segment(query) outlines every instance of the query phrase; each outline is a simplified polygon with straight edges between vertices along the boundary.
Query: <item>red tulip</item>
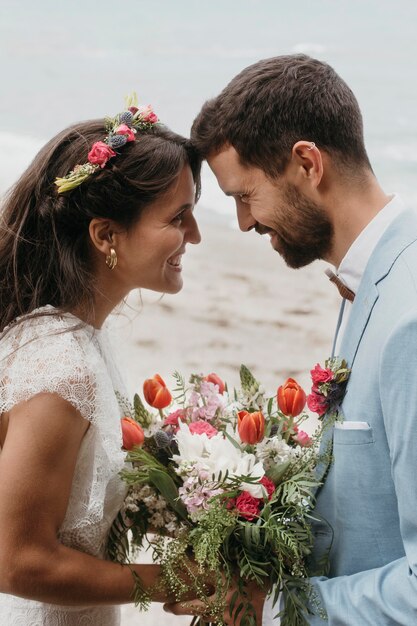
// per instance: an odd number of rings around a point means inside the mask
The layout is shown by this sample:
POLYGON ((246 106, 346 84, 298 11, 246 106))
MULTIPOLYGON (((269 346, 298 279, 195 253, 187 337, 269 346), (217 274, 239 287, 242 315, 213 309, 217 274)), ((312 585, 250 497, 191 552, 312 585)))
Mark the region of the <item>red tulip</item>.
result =
POLYGON ((264 438, 265 423, 265 419, 261 411, 250 413, 244 410, 238 412, 238 430, 240 438, 243 443, 254 444, 259 442, 264 438))
POLYGON ((204 378, 205 381, 210 382, 218 386, 219 388, 219 394, 223 394, 225 390, 225 384, 222 380, 217 374, 213 373, 212 373, 205 377, 204 378))
POLYGON ((292 378, 288 378, 286 382, 278 388, 277 397, 278 407, 284 415, 291 417, 297 417, 302 411, 306 403, 306 394, 300 385, 292 378))
POLYGON ((123 448, 128 451, 132 450, 135 446, 142 446, 145 438, 143 429, 136 421, 128 417, 121 418, 121 423, 123 442, 123 448))
POLYGON ((158 409, 166 408, 172 402, 172 397, 164 381, 159 374, 155 374, 153 378, 145 380, 143 387, 144 396, 147 403, 151 406, 158 409))

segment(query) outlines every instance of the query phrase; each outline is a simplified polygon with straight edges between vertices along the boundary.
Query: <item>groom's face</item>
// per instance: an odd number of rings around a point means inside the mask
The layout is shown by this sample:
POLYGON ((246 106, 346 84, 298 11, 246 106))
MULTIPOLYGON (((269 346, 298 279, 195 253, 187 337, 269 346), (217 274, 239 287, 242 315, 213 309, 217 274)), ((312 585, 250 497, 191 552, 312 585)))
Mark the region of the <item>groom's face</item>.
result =
POLYGON ((285 173, 272 180, 258 167, 241 165, 237 151, 232 147, 227 147, 208 159, 209 165, 216 177, 219 185, 225 194, 235 199, 239 226, 242 231, 256 230, 260 234, 268 234, 271 239, 271 244, 291 268, 298 268, 307 265, 317 259, 326 258, 331 248, 332 234, 332 225, 323 207, 308 198, 290 181, 285 173))

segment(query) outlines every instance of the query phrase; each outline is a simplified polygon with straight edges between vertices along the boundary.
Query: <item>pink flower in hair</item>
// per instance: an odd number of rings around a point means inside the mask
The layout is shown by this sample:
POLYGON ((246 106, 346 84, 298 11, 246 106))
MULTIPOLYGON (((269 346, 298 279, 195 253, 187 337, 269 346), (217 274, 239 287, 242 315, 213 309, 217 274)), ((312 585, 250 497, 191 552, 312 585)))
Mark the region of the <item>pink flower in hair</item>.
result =
POLYGON ((153 112, 151 105, 147 105, 146 107, 139 107, 141 119, 145 122, 147 122, 152 124, 157 123, 159 119, 157 115, 153 112))
POLYGON ((115 129, 114 133, 118 135, 122 135, 126 136, 127 140, 127 142, 130 142, 135 140, 135 131, 127 126, 126 124, 121 124, 115 129))
POLYGON ((116 156, 116 153, 105 142, 99 141, 94 143, 88 155, 88 160, 90 163, 98 165, 103 169, 110 158, 116 156))

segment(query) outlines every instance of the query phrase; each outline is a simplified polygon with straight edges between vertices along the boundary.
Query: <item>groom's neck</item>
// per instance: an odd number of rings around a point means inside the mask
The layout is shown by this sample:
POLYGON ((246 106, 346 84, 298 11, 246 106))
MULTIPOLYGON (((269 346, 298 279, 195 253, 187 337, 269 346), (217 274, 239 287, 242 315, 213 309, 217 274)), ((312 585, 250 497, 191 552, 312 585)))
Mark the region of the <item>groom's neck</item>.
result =
POLYGON ((331 252, 326 260, 338 267, 348 250, 360 234, 372 220, 384 207, 392 199, 382 189, 374 175, 370 172, 368 176, 356 184, 352 181, 334 184, 327 195, 326 202, 328 213, 333 225, 334 233, 331 252))

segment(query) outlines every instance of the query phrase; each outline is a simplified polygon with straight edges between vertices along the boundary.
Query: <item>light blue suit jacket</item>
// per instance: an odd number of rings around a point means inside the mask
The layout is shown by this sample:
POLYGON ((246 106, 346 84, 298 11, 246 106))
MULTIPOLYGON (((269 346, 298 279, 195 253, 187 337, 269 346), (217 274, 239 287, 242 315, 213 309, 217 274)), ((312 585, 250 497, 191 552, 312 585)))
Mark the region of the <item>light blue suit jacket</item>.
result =
MULTIPOLYGON (((334 534, 330 552, 329 578, 313 577, 311 581, 331 626, 417 626, 417 214, 405 210, 387 229, 370 258, 354 302, 338 356, 347 360, 352 371, 342 408, 345 420, 368 422, 369 430, 334 430, 333 443, 334 458, 325 483, 318 493, 316 510, 333 528, 334 534)), ((325 522, 313 524, 316 541, 315 558, 319 559, 331 543, 332 535, 325 522)), ((326 622, 317 615, 307 618, 311 626, 323 626, 326 622)))

